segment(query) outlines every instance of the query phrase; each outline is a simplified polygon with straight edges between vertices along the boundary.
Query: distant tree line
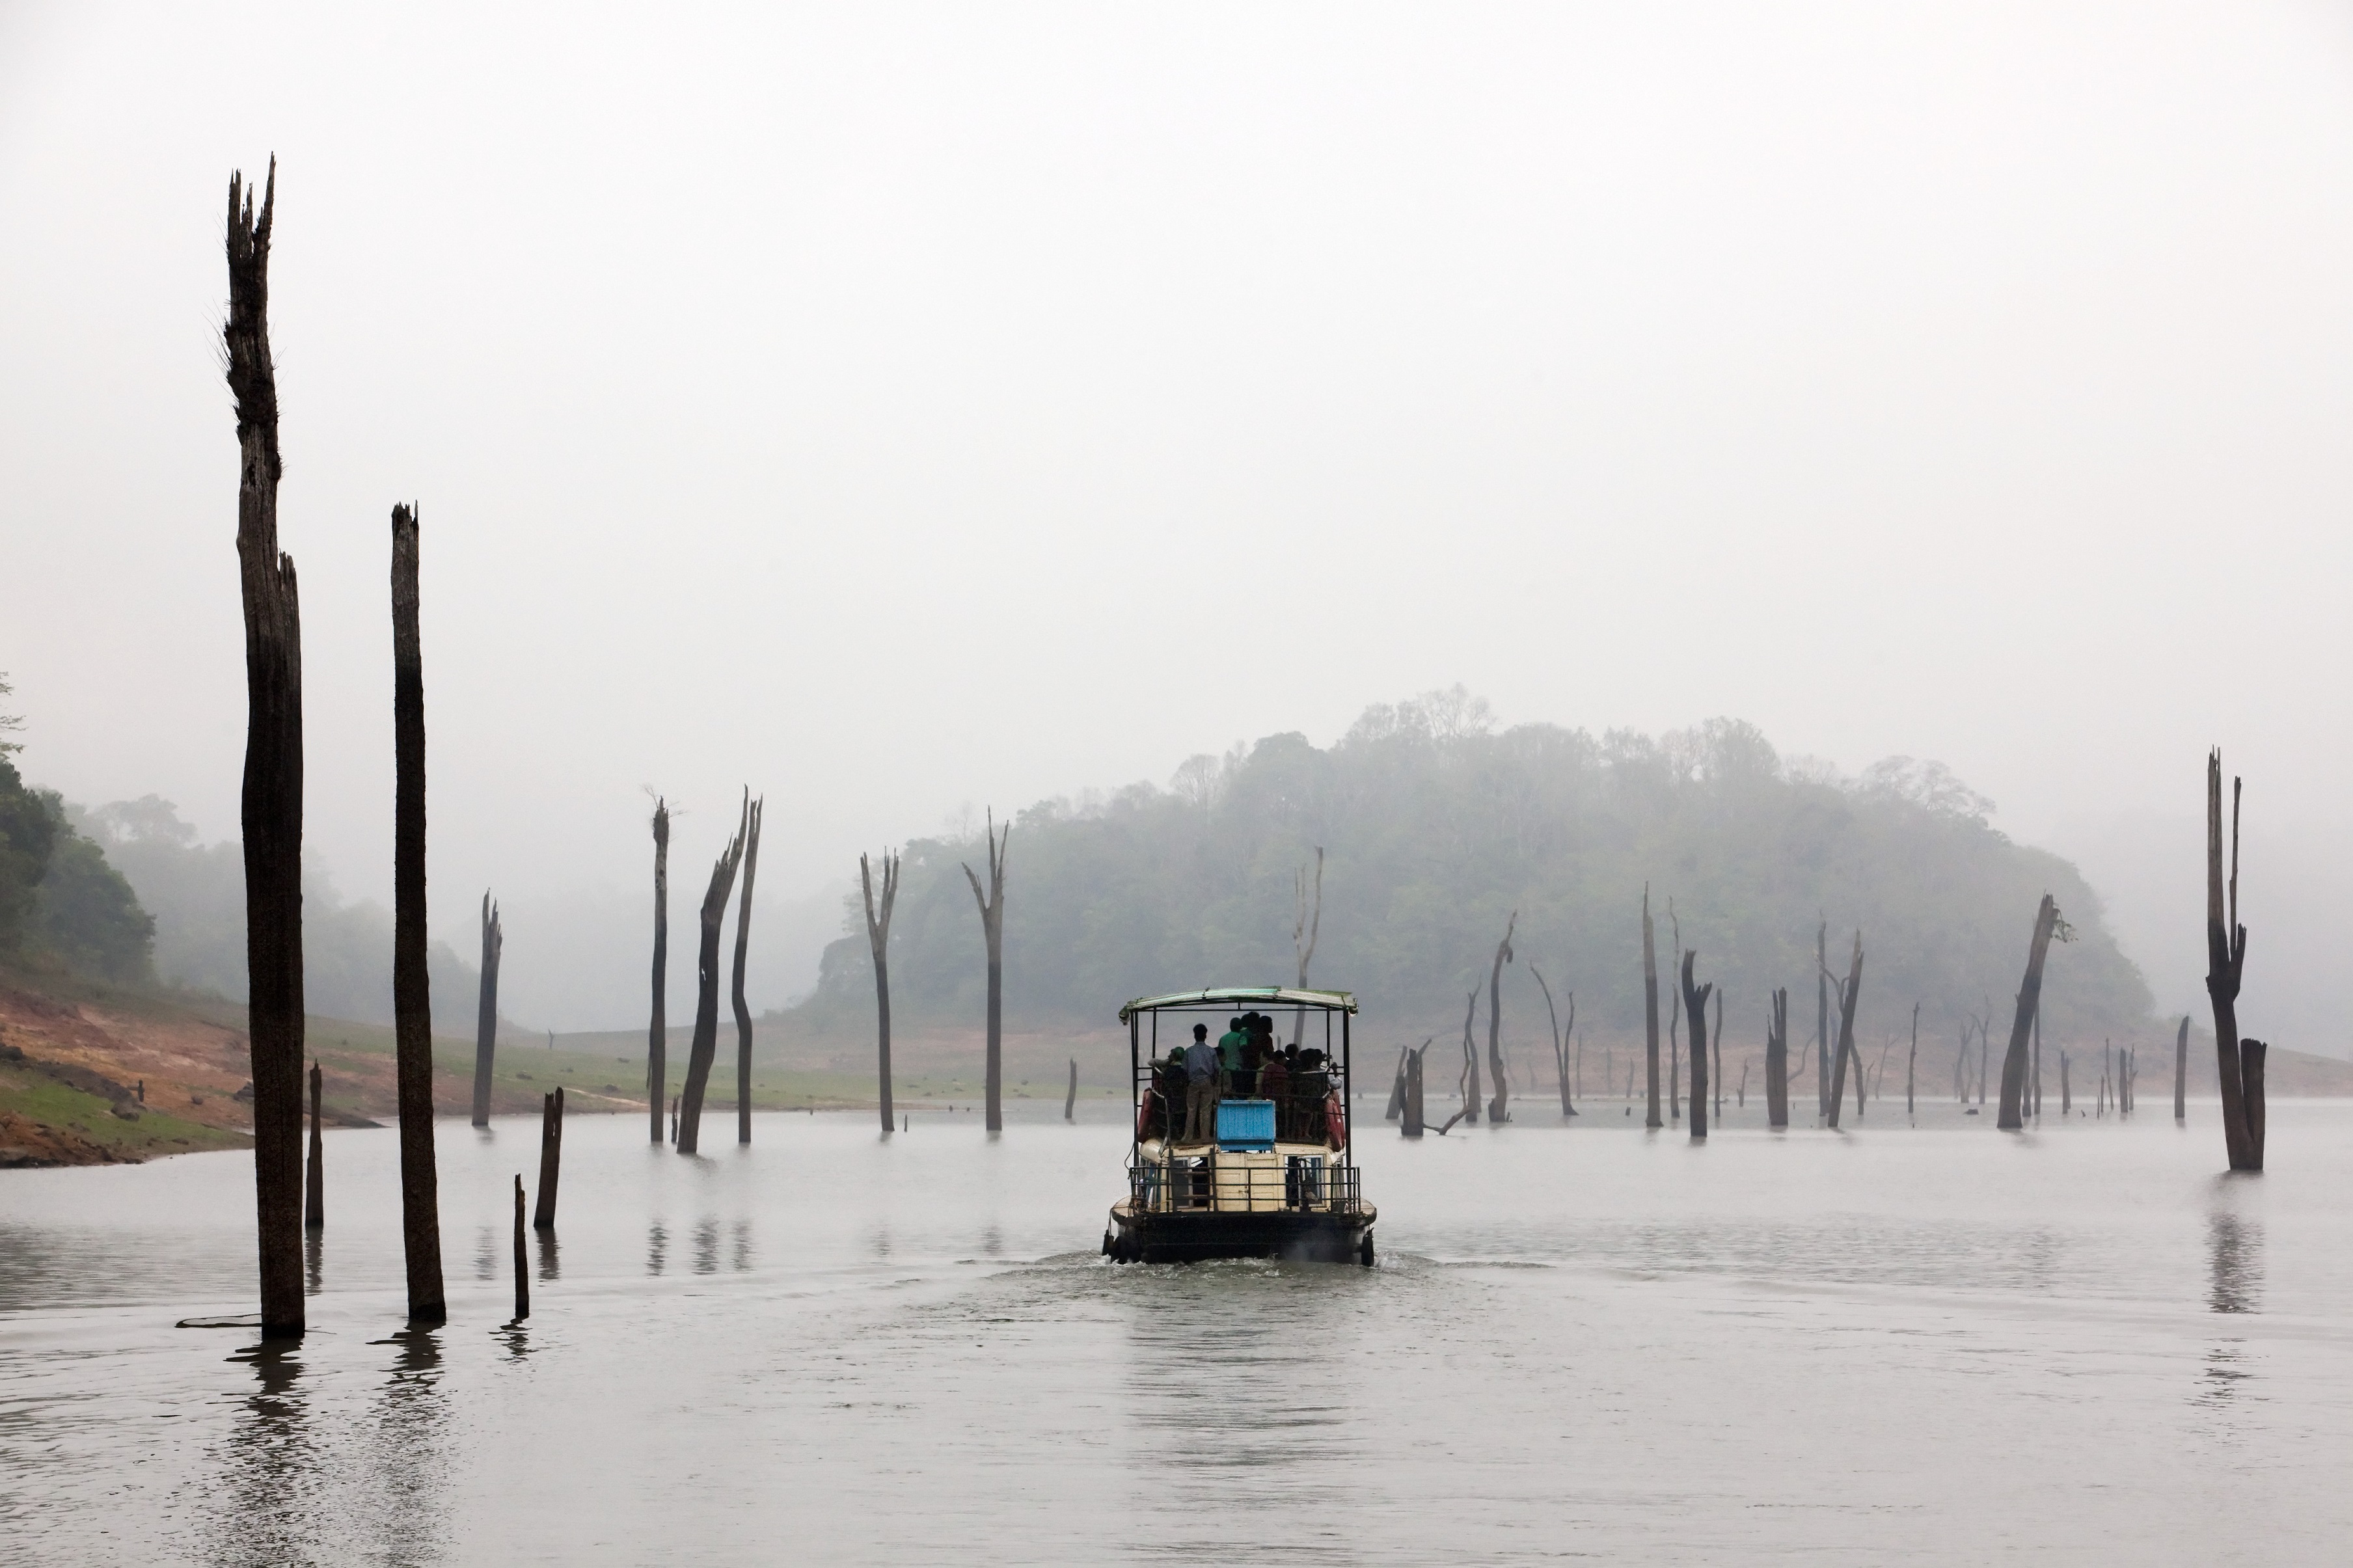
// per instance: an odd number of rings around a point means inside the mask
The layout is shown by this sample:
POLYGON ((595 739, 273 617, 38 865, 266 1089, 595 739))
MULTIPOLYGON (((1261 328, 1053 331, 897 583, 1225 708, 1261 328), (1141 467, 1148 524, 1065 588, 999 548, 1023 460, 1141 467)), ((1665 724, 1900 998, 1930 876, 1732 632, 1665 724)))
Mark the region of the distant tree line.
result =
POLYGON ((26 787, 8 753, 16 748, 0 745, 0 959, 45 959, 88 976, 129 984, 150 976, 156 923, 141 906, 125 879, 110 864, 101 847, 79 830, 73 814, 55 791, 26 787))
MULTIPOLYGON (((2066 910, 2077 939, 2052 955, 2042 1005, 2046 1027, 2072 1040, 2148 1025, 2152 994, 2106 929, 2097 900, 2072 863, 2012 841, 1988 823, 1991 805, 1937 763, 1893 757, 1849 778, 1820 763, 1783 758, 1755 726, 1725 719, 1657 736, 1534 724, 1498 731, 1484 702, 1459 689, 1370 709, 1328 749, 1291 732, 1184 763, 1166 789, 1141 783, 1105 795, 1035 805, 1015 819, 1026 842, 1021 892, 1004 914, 1005 1011, 1015 1027, 1106 1020, 1124 998, 1203 984, 1278 984, 1291 977, 1300 870, 1328 852, 1316 983, 1356 992, 1375 1029, 1435 1033, 1491 975, 1496 936, 1518 912, 1514 944, 1579 1002, 1579 1023, 1599 1037, 1635 1037, 1644 1029, 1640 918, 1646 883, 1659 906, 1672 900, 1683 944, 1704 949, 1737 1049, 1761 1048, 1775 988, 1814 989, 1819 928, 1868 931, 1874 981, 1859 1029, 1875 1051, 1878 1035, 1907 1028, 1915 1000, 1932 1033, 2011 1007, 2035 910, 2046 892, 2066 910)), ((987 973, 962 866, 981 849, 976 834, 910 840, 890 940, 893 997, 902 1022, 978 1022, 987 973)), ((799 1022, 820 1030, 864 1026, 871 1016, 871 957, 861 928, 829 947, 799 1022)), ((1535 986, 1529 988, 1514 1016, 1542 1018, 1535 986)))

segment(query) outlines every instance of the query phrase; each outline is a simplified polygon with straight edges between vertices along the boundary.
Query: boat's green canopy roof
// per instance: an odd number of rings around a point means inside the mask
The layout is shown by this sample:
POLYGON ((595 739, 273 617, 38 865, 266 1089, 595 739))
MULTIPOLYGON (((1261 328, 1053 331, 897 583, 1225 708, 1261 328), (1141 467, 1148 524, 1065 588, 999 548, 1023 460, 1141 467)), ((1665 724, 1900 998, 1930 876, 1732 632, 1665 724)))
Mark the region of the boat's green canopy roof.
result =
POLYGON ((1313 1009, 1356 1014, 1358 1004, 1350 993, 1274 986, 1209 988, 1134 999, 1120 1008, 1119 1020, 1125 1024, 1133 1014, 1205 1007, 1215 1009, 1262 1005, 1313 1009))

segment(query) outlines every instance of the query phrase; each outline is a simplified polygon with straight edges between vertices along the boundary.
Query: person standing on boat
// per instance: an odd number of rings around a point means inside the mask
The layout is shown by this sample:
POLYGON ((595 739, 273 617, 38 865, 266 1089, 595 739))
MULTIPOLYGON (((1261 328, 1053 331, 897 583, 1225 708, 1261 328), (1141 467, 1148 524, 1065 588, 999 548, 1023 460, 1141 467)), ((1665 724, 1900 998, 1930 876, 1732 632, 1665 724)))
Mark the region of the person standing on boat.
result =
POLYGON ((1216 1109, 1219 1099, 1219 1059, 1218 1051, 1208 1046, 1207 1025, 1195 1024, 1193 1042, 1184 1052, 1187 1080, 1183 1142, 1197 1143, 1211 1141, 1215 1136, 1216 1109))
MULTIPOLYGON (((1219 1038, 1217 1047, 1226 1093, 1231 1097, 1240 1094, 1240 1080, 1245 1066, 1245 1057, 1248 1046, 1248 1015, 1230 1018, 1229 1031, 1219 1038)), ((1206 1026, 1202 1026, 1199 1032, 1206 1034, 1206 1026)))

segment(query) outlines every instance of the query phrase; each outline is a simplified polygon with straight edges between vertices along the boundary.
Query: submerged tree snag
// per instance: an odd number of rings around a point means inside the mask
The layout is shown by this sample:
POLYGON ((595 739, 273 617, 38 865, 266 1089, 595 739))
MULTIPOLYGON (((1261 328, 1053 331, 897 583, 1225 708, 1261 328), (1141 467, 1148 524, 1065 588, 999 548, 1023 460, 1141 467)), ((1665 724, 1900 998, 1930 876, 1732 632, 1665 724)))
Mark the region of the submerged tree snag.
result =
POLYGON ((431 1022, 427 924, 426 829, 426 738, 422 689, 418 581, 419 520, 413 507, 396 506, 392 510, 390 592, 392 612, 396 761, 393 991, 406 1283, 409 1321, 423 1323, 444 1322, 447 1313, 439 1244, 432 1081, 431 1022))
POLYGON ((900 862, 897 854, 886 850, 883 857, 883 887, 878 906, 869 858, 860 855, 860 877, 878 999, 878 1064, 880 1081, 880 1118, 881 1131, 886 1136, 894 1131, 892 1090, 891 1016, 887 959, 889 931, 897 889, 900 862))
POLYGON ((665 1142, 664 1107, 667 1092, 666 1043, 667 910, 667 855, 670 835, 670 820, 665 800, 659 796, 650 823, 655 849, 655 910, 648 1066, 648 1095, 649 1113, 649 1142, 658 1144, 665 1142))
POLYGON ((1777 988, 1772 994, 1765 1062, 1765 1079, 1768 1128, 1788 1127, 1788 989, 1777 988))
POLYGON ((565 1099, 561 1086, 543 1097, 541 1154, 537 1190, 533 1216, 533 1229, 551 1232, 555 1226, 565 1099))
POLYGON ((1708 1113, 1708 1032, 1705 1022, 1707 1003, 1714 985, 1694 984, 1695 950, 1688 950, 1682 955, 1680 982, 1684 1013, 1694 1021, 1690 1033, 1691 1079, 1690 1137, 1695 1141, 1707 1137, 1708 1113))
POLYGON ((281 470, 273 363, 268 331, 268 270, 274 208, 274 156, 257 218, 250 189, 233 173, 228 192, 227 251, 231 299, 223 337, 240 454, 237 537, 247 657, 248 725, 241 797, 241 835, 246 891, 250 1047, 261 1329, 265 1337, 299 1337, 306 1328, 302 1278, 302 1087, 304 1037, 301 863, 303 769, 301 638, 298 585, 294 564, 279 548, 276 505, 281 470))
POLYGON ((754 1028, 744 990, 749 924, 765 798, 749 802, 747 812, 748 835, 744 846, 737 928, 733 958, 731 1002, 738 1036, 737 1074, 738 1144, 751 1143, 752 1061, 754 1028))
POLYGON ((481 954, 478 1014, 477 1054, 473 1089, 471 1124, 476 1127, 488 1126, 497 1026, 497 993, 500 960, 502 950, 502 928, 498 909, 486 889, 480 908, 481 954))
POLYGON ((2041 900, 2032 933, 2025 974, 2016 999, 2012 1034, 2006 1052, 1997 1125, 2001 1130, 2022 1130, 2021 1110, 2029 1060, 2030 1038, 2039 1005, 2046 956, 2052 939, 2067 940, 2055 900, 2047 892, 2041 900))
POLYGON ((1408 1048, 1404 1068, 1405 1077, 1400 1131, 1403 1138, 1419 1139, 1424 1135, 1424 1058, 1430 1041, 1426 1039, 1423 1048, 1408 1048))
MULTIPOLYGON (((997 1132, 1002 1131, 1002 1087, 1003 906, 1010 825, 1000 834, 994 828, 992 809, 984 819, 988 867, 988 887, 985 895, 978 877, 967 864, 963 867, 973 891, 982 921, 986 959, 986 1029, 984 1086, 985 1131, 997 1132)), ((887 996, 882 1004, 885 1056, 887 1052, 887 996)), ((890 890, 886 890, 883 923, 887 930, 890 890)), ((888 1131, 888 1086, 885 1082, 885 1124, 888 1131)), ((895 876, 885 876, 892 890, 895 889, 895 876)), ((877 949, 878 977, 883 959, 877 949)), ((871 926, 871 893, 868 893, 871 926)))
POLYGON ((1559 1020, 1548 985, 1532 960, 1530 973, 1537 981, 1546 1002, 1549 1026, 1552 1033, 1562 1113, 1565 1118, 1578 1114, 1573 1105, 1569 1043, 1576 1027, 1576 998, 1573 991, 1568 994, 1569 1019, 1565 1030, 1559 1020))
POLYGON ((2226 900, 2223 862, 2220 752, 2210 751, 2208 775, 2207 932, 2210 967, 2206 984, 2213 1012, 2222 1120, 2229 1166, 2232 1171, 2261 1171, 2263 1162, 2262 1095, 2264 1047, 2261 1042, 2239 1039, 2234 1006, 2241 991, 2247 932, 2237 918, 2238 836, 2241 780, 2232 780, 2230 861, 2226 900))
MULTIPOLYGON (((1840 1125, 1840 1114, 1850 1058, 1854 1057, 1853 1025, 1863 961, 1863 951, 1859 929, 1855 934, 1849 977, 1840 987, 1839 999, 1840 1019, 1836 1051, 1833 1056, 1832 1077, 1828 1099, 1829 1111, 1828 1125, 1834 1130, 1840 1125)), ((1823 980, 1831 978, 1824 970, 1823 980)))
POLYGON ((726 906, 744 853, 751 802, 745 790, 737 832, 716 860, 701 910, 698 951, 698 997, 688 1068, 678 1111, 677 1152, 689 1155, 699 1152, 699 1125, 709 1078, 715 1058, 719 981, 719 945, 726 906))
POLYGON ((1660 1085, 1660 1040, 1658 1009, 1658 987, 1653 926, 1646 884, 1643 895, 1641 921, 1648 1101, 1645 1126, 1650 1129, 1662 1128, 1660 1085))
POLYGON ((1488 1058, 1495 1091, 1489 1108, 1490 1121, 1499 1126, 1508 1121, 1508 1090, 1507 1075, 1500 1049, 1500 969, 1514 958, 1511 939, 1516 926, 1516 910, 1507 922, 1507 930, 1495 952, 1491 971, 1488 1058))

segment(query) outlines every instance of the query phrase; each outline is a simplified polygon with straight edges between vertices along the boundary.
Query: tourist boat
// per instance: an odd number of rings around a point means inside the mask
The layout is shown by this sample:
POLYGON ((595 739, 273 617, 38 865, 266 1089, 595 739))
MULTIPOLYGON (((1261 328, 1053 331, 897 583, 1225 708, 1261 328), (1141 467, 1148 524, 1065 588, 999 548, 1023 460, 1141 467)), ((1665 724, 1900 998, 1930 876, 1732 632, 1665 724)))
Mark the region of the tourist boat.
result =
POLYGON ((1350 1022, 1357 1005, 1348 993, 1275 987, 1204 989, 1136 999, 1119 1010, 1130 1035, 1134 1134, 1128 1161, 1129 1194, 1113 1207, 1102 1250, 1116 1262, 1174 1262, 1244 1257, 1374 1264, 1376 1208, 1364 1203, 1350 1145, 1350 1022), (1212 1044, 1242 1015, 1264 1016, 1300 1049, 1278 1093, 1259 1097, 1257 1081, 1222 1084, 1212 1138, 1187 1139, 1179 1060, 1196 1023, 1206 1025, 1212 1044))

